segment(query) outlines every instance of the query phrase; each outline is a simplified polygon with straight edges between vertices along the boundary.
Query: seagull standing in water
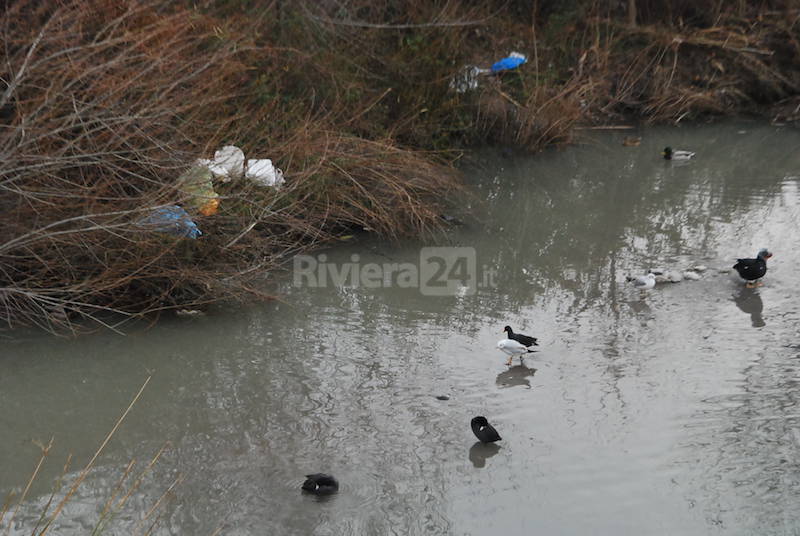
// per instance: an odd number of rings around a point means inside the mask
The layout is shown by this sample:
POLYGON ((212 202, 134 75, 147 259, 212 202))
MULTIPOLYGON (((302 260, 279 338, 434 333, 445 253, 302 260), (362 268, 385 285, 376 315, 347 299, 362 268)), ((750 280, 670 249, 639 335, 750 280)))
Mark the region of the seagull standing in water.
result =
POLYGON ((520 360, 522 359, 522 355, 529 353, 533 353, 534 351, 529 349, 521 343, 512 339, 502 339, 497 344, 498 348, 509 356, 507 363, 510 367, 514 356, 520 356, 520 360))
POLYGON ((635 287, 641 290, 648 290, 653 289, 656 283, 655 276, 653 273, 649 273, 643 276, 639 276, 633 280, 634 287, 635 287))

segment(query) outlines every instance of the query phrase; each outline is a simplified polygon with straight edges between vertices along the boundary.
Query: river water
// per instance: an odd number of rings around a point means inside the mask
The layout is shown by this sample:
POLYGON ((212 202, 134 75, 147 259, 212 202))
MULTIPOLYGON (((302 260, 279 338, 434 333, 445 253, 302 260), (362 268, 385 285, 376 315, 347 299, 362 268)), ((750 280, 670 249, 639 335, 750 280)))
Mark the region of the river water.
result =
POLYGON ((23 490, 40 454, 35 442, 55 441, 47 461, 14 519, 10 535, 29 534, 68 457, 73 455, 67 479, 86 464, 148 375, 152 380, 50 532, 58 534, 88 534, 129 461, 135 458, 137 475, 165 443, 167 450, 111 523, 111 534, 144 533, 156 515, 141 519, 177 478, 181 482, 163 498, 157 534, 387 535, 670 534, 800 534, 800 313, 796 268, 800 262, 800 131, 740 121, 678 128, 648 128, 632 132, 585 132, 580 145, 526 157, 477 152, 464 167, 471 193, 454 210, 465 223, 434 239, 389 244, 363 236, 314 255, 314 262, 326 260, 295 283, 290 272, 273 284, 282 301, 211 312, 202 318, 166 318, 150 330, 134 329, 127 336, 105 333, 67 341, 20 333, 4 339, 0 365, 0 497, 23 490), (682 270, 698 263, 708 267, 699 281, 660 284, 646 294, 632 288, 625 277, 653 267, 682 270), (763 287, 750 290, 720 271, 765 246, 774 253, 763 287), (420 267, 425 285, 442 262, 449 287, 414 288, 413 278, 384 285, 362 269, 373 264, 420 267), (506 324, 539 338, 538 352, 509 365, 495 346, 506 324), (300 493, 303 474, 332 472, 342 483, 338 494, 322 499, 300 493), (486 415, 504 438, 494 446, 477 445, 468 423, 474 415, 486 415), (320 280, 320 270, 341 269, 357 263, 362 284, 338 287, 320 280), (698 151, 696 159, 684 165, 659 158, 664 145, 698 151), (623 136, 643 136, 640 147, 623 147, 623 136))

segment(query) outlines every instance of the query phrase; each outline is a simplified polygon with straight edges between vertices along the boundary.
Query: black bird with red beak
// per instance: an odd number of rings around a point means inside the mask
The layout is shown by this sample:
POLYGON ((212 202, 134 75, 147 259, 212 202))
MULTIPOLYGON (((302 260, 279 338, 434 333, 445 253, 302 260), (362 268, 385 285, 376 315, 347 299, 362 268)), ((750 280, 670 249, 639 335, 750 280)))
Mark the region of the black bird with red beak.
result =
POLYGON ((508 334, 508 338, 516 341, 520 343, 526 347, 534 346, 538 346, 537 338, 522 334, 518 333, 514 333, 510 326, 505 326, 503 331, 508 334))
POLYGON ((733 267, 743 279, 747 281, 746 285, 749 288, 762 285, 759 280, 766 274, 767 270, 766 260, 773 256, 765 247, 758 252, 757 258, 752 258, 738 259, 736 264, 733 267))

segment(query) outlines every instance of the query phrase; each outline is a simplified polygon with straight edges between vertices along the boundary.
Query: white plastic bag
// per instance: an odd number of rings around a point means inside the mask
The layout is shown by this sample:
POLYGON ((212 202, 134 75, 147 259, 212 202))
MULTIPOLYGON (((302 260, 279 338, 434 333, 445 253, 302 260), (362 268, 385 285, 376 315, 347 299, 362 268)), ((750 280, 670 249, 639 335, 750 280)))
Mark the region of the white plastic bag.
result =
POLYGON ((212 160, 199 160, 198 163, 206 165, 213 174, 224 182, 228 182, 231 180, 241 178, 244 172, 245 157, 243 151, 235 146, 225 146, 216 151, 212 160))
POLYGON ((282 171, 274 166, 271 159, 249 159, 247 163, 245 176, 249 179, 263 186, 272 187, 277 188, 285 183, 282 171))

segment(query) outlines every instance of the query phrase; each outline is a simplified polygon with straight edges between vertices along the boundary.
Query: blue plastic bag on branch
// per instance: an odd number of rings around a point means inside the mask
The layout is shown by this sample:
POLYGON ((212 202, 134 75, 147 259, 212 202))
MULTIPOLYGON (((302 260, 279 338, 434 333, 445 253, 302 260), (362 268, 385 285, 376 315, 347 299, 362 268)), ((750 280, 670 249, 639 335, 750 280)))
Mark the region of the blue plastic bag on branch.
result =
POLYGON ((155 209, 152 213, 140 221, 139 225, 153 231, 194 239, 202 235, 202 233, 196 224, 182 207, 176 205, 172 205, 155 209))

